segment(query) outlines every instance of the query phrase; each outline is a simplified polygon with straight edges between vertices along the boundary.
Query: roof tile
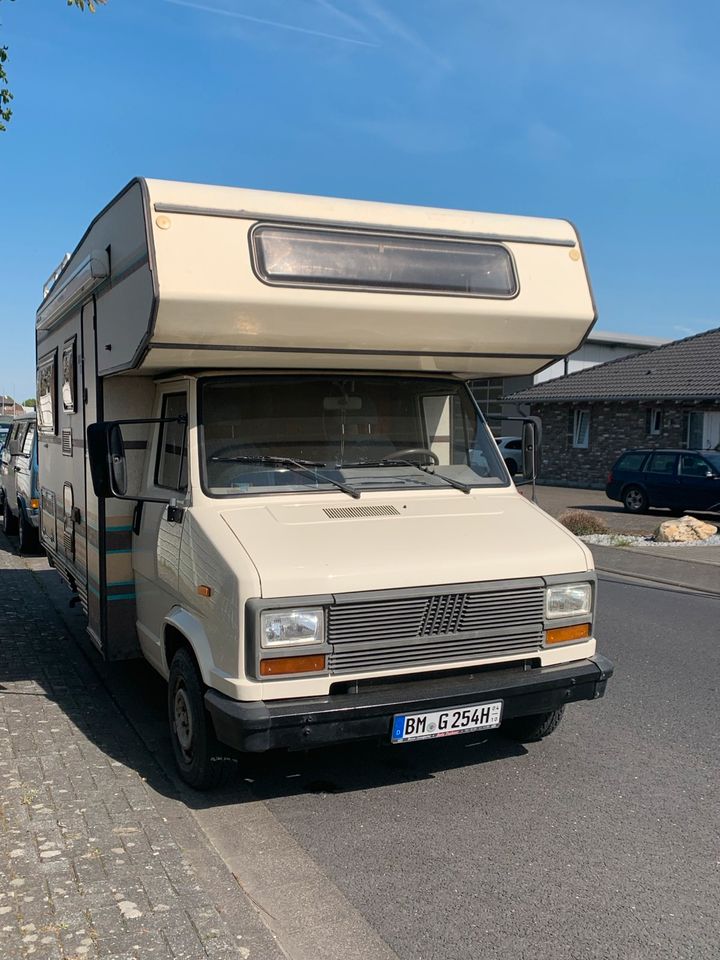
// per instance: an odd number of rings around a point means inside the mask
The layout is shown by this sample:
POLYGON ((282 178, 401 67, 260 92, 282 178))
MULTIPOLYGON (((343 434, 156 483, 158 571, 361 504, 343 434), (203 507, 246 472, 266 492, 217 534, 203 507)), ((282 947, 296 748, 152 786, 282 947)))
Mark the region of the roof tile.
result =
POLYGON ((646 399, 658 400, 665 399, 690 400, 720 399, 720 327, 643 352, 602 363, 568 375, 544 382, 504 398, 516 402, 562 402, 646 399))

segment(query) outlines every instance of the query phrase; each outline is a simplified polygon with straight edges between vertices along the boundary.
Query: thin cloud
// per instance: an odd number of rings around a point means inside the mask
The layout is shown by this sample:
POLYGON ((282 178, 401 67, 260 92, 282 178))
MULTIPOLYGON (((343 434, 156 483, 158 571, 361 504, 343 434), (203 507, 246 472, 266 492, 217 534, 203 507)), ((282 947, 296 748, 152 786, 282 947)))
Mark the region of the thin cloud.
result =
POLYGON ((338 7, 329 0, 316 0, 317 5, 328 12, 334 17, 341 20, 346 24, 354 29, 358 30, 363 34, 372 38, 375 46, 379 46, 375 38, 369 28, 359 19, 338 7))
POLYGON ((220 8, 212 7, 187 0, 165 0, 165 2, 178 6, 196 10, 218 16, 223 16, 246 21, 270 27, 317 37, 333 41, 369 47, 378 47, 379 43, 376 42, 329 33, 282 22, 270 20, 220 8))
POLYGON ((391 36, 414 48, 426 58, 432 61, 446 71, 452 71, 452 65, 446 60, 437 54, 424 40, 411 30, 398 18, 392 14, 377 0, 359 0, 367 16, 375 20, 391 36))

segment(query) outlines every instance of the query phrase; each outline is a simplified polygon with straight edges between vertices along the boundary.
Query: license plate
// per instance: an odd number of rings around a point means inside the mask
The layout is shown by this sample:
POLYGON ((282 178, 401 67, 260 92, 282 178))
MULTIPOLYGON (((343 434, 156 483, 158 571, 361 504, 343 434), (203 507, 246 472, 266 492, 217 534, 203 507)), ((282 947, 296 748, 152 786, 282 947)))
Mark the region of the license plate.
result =
POLYGON ((396 715, 393 719, 391 743, 404 743, 418 740, 449 736, 481 730, 497 728, 501 721, 503 700, 452 708, 444 710, 404 715, 396 715))

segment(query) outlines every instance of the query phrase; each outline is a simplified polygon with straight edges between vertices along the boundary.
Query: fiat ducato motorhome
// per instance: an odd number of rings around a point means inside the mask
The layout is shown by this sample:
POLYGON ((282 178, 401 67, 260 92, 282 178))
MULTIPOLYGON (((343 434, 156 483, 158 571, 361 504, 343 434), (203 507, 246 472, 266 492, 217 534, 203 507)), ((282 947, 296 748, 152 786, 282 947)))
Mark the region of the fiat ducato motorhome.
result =
MULTIPOLYGON (((531 374, 579 347, 595 320, 595 311, 579 237, 569 222, 138 179, 133 181, 93 220, 77 247, 47 284, 36 325, 42 546, 83 603, 91 639, 109 661, 141 655, 168 681, 169 726, 178 770, 189 785, 206 788, 217 779, 226 755, 375 738, 395 745, 498 727, 524 739, 540 739, 555 728, 567 703, 601 697, 613 665, 595 650, 596 579, 589 549, 518 491, 468 386, 471 378, 531 374)), ((525 472, 533 473, 533 427, 523 429, 525 472)))

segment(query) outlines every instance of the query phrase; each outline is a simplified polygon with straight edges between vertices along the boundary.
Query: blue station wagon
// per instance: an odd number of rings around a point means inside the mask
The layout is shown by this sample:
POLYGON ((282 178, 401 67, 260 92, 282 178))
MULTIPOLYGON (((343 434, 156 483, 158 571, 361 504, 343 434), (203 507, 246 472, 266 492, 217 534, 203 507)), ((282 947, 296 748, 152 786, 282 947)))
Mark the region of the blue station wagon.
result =
POLYGON ((652 450, 637 449, 624 452, 613 466, 607 478, 606 493, 609 499, 621 501, 626 510, 635 513, 645 512, 650 507, 663 507, 679 512, 686 510, 709 511, 720 511, 720 452, 711 451, 658 449, 652 450))

